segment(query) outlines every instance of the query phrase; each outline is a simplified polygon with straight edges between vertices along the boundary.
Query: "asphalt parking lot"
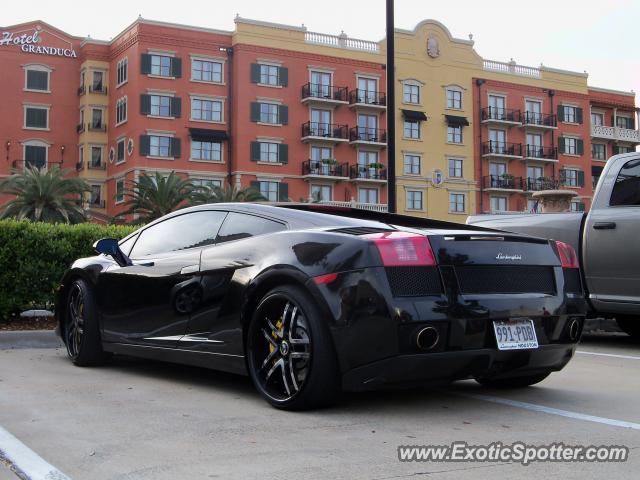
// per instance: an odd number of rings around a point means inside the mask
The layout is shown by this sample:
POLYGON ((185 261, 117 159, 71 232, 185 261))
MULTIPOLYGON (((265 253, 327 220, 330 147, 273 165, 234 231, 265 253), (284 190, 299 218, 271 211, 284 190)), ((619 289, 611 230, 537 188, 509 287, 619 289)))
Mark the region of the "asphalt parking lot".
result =
MULTIPOLYGON (((280 412, 268 406, 253 389, 249 379, 200 369, 118 357, 106 367, 88 369, 73 367, 61 348, 0 349, 0 425, 49 463, 73 479, 180 479, 185 478, 304 479, 501 478, 636 478, 640 463, 640 347, 621 334, 595 334, 586 336, 569 366, 537 386, 522 390, 490 390, 468 380, 444 389, 425 389, 348 395, 340 406, 328 410, 300 413, 280 412), (526 466, 516 463, 465 462, 447 463, 399 463, 398 445, 446 445, 457 440, 475 444, 524 442, 539 445, 560 442, 567 444, 624 445, 630 448, 629 460, 622 463, 536 463, 526 466)), ((0 480, 18 478, 0 463, 0 480)))

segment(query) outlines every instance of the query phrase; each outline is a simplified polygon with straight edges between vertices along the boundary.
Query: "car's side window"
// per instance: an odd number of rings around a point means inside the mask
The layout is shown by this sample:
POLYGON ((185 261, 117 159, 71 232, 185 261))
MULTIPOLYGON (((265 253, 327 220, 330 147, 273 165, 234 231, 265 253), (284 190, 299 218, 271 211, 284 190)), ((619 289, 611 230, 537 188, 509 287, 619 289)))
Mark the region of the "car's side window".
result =
POLYGON ((620 171, 616 180, 612 193, 610 201, 610 206, 640 206, 640 159, 633 159, 625 164, 620 171))
POLYGON ((143 230, 131 253, 131 258, 138 258, 161 253, 176 251, 192 248, 213 245, 221 225, 227 213, 222 211, 199 211, 176 216, 143 230))
POLYGON ((281 223, 260 217, 244 214, 231 212, 226 218, 217 238, 216 243, 222 243, 249 237, 256 236, 286 230, 286 226, 281 223))
POLYGON ((131 236, 124 241, 120 242, 119 245, 120 248, 125 255, 129 255, 129 253, 135 241, 138 236, 138 234, 136 234, 131 236))

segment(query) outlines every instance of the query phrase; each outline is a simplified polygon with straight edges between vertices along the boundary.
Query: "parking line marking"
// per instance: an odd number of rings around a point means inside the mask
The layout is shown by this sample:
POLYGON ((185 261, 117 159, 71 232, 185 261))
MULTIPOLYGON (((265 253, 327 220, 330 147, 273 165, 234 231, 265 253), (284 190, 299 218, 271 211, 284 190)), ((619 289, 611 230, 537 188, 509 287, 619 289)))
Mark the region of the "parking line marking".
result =
POLYGON ((0 426, 0 460, 7 463, 12 470, 21 478, 29 480, 70 480, 70 478, 59 470, 48 463, 9 432, 0 426))
POLYGON ((590 355, 601 356, 617 358, 625 359, 640 360, 640 356, 623 355, 615 354, 611 354, 596 352, 577 350, 576 352, 581 354, 590 355))
POLYGON ((613 419, 585 414, 534 404, 508 399, 480 394, 466 393, 459 393, 461 396, 500 404, 529 410, 544 413, 580 420, 604 424, 612 426, 640 430, 640 424, 636 423, 613 419))

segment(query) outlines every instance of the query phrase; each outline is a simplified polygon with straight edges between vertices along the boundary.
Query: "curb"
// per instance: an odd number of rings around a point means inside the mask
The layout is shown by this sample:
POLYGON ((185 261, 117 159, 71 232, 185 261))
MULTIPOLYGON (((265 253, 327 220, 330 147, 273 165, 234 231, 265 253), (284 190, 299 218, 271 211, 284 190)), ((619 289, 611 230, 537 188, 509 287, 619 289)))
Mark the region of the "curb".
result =
POLYGON ((0 350, 36 348, 58 348, 63 346, 61 339, 56 334, 53 330, 23 330, 19 331, 6 331, 0 332, 0 350))

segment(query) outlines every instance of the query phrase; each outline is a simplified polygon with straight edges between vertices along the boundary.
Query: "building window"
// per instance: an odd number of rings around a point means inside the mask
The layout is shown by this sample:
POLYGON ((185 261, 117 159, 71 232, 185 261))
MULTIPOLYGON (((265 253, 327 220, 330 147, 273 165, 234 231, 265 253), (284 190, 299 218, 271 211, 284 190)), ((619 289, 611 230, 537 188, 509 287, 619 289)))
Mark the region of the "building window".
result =
POLYGON ((270 85, 274 86, 279 85, 279 72, 280 68, 277 66, 260 64, 260 79, 259 83, 265 85, 270 85))
POLYGON ((278 192, 278 188, 279 184, 278 182, 264 181, 259 181, 259 190, 262 196, 268 200, 274 202, 279 200, 278 192))
POLYGON ((578 153, 577 143, 578 145, 578 139, 570 137, 565 137, 564 140, 564 149, 563 153, 577 155, 578 153))
POLYGON ((42 67, 30 67, 25 70, 26 79, 25 80, 25 88, 28 90, 44 92, 49 92, 49 70, 45 69, 42 67))
POLYGON ((222 83, 222 63, 213 61, 202 60, 196 59, 192 59, 192 80, 214 83, 222 83))
POLYGON ((593 126, 603 126, 604 124, 604 113, 592 112, 591 115, 591 122, 593 126))
POLYGON ((571 210, 571 212, 584 212, 585 208, 585 207, 584 203, 577 201, 572 201, 570 206, 571 210))
POLYGON ((629 153, 636 150, 632 147, 628 146, 617 146, 619 147, 614 147, 614 154, 620 154, 629 153))
POLYGON ((404 120, 404 137, 410 139, 420 139, 420 121, 404 120))
POLYGON ((453 213, 458 213, 465 212, 465 195, 456 193, 450 193, 449 198, 449 211, 453 213))
POLYGON ((379 104, 381 101, 381 96, 378 91, 378 80, 373 78, 359 77, 358 80, 358 86, 356 92, 357 99, 357 103, 375 104, 379 104))
POLYGON ((209 100, 193 98, 191 108, 192 116, 192 120, 215 122, 222 122, 222 102, 215 100, 209 100))
POLYGON ((490 207, 492 212, 506 212, 507 210, 507 198, 505 197, 491 197, 490 200, 490 207))
POLYGON ((102 152, 103 150, 101 146, 91 146, 91 154, 90 167, 96 168, 100 168, 102 165, 102 152))
POLYGON ((563 121, 567 123, 578 123, 578 108, 574 106, 564 105, 563 106, 563 121))
POLYGON ((579 178, 579 171, 575 169, 563 169, 563 185, 571 187, 580 187, 578 176, 579 178))
POLYGON ((121 178, 116 180, 116 188, 115 203, 118 204, 124 202, 124 195, 125 179, 121 178))
POLYGON ((421 158, 419 155, 405 154, 404 157, 404 173, 412 175, 420 175, 421 158))
POLYGON ((279 144, 270 142, 260 142, 260 152, 259 161, 263 162, 272 163, 278 163, 279 160, 278 151, 279 144))
POLYGON ((90 89, 91 92, 102 93, 106 93, 106 87, 104 83, 104 72, 100 71, 92 71, 92 81, 90 89))
POLYGON ((410 190, 406 192, 406 208, 409 210, 423 210, 423 192, 419 191, 412 191, 410 190))
POLYGON ((358 188, 358 203, 364 203, 375 204, 379 203, 378 196, 379 193, 377 188, 358 188))
POLYGON ((191 160, 219 162, 222 161, 222 146, 220 142, 200 141, 192 140, 191 145, 191 160))
POLYGON ((91 185, 90 186, 90 195, 89 202, 91 206, 95 206, 100 208, 102 203, 101 197, 102 189, 101 185, 93 184, 91 185))
POLYGON ((151 55, 151 74, 154 75, 167 77, 171 76, 171 57, 167 56, 159 55, 151 55))
POLYGON ((218 179, 204 178, 191 178, 190 181, 195 187, 222 188, 222 180, 218 179))
POLYGON ((633 120, 631 117, 621 116, 617 116, 616 119, 616 125, 618 128, 625 129, 634 129, 633 120))
POLYGON ((462 110, 462 91, 450 88, 446 90, 447 100, 447 108, 451 109, 462 110))
POLYGON ((451 158, 448 160, 449 176, 451 178, 463 178, 463 159, 457 159, 451 158))
POLYGON ((328 185, 317 185, 311 184, 311 196, 312 200, 316 202, 325 201, 332 201, 332 187, 328 185))
POLYGON ((592 143, 591 148, 592 158, 596 160, 606 160, 606 146, 607 145, 603 144, 592 143))
POLYGON ((418 104, 420 103, 420 86, 418 85, 404 83, 403 88, 403 100, 405 103, 418 104))
POLYGON ((122 138, 117 141, 116 158, 116 165, 125 161, 125 154, 126 138, 122 138))
POLYGON ((25 167, 29 167, 42 168, 46 167, 48 158, 48 146, 42 142, 35 142, 28 144, 24 144, 24 163, 25 167))
POLYGON ((279 105, 275 104, 265 103, 260 103, 260 117, 259 121, 263 123, 275 124, 279 124, 279 105))
POLYGON ((150 115, 154 116, 167 117, 171 116, 171 97, 167 96, 154 95, 150 95, 150 115))
POLYGON ((117 72, 116 79, 116 85, 117 87, 127 82, 128 80, 128 58, 126 57, 117 62, 116 74, 117 72))
POLYGON ((126 96, 117 100, 116 107, 116 126, 127 121, 127 98, 126 96))
POLYGON ((43 107, 27 106, 25 109, 25 128, 42 129, 48 129, 48 115, 49 111, 48 108, 43 107))
POLYGON ((150 135, 149 138, 150 146, 149 155, 159 157, 169 157, 170 153, 171 137, 163 136, 150 135))
POLYGON ((449 125, 447 128, 447 142, 449 143, 462 144, 462 126, 458 125, 459 126, 453 126, 449 125))
POLYGON ((103 113, 102 109, 98 109, 94 108, 93 110, 92 108, 92 115, 90 127, 94 130, 102 130, 103 128, 103 113))

